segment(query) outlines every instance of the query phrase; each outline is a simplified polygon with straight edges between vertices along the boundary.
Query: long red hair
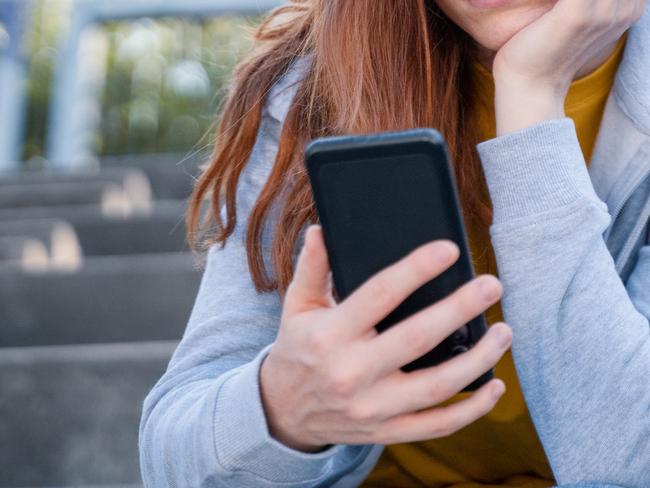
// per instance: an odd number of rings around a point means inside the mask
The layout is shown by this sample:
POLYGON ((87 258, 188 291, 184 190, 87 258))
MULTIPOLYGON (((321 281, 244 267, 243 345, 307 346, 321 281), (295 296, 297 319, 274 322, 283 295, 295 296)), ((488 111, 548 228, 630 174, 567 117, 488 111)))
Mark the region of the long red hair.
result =
POLYGON ((235 70, 217 133, 213 158, 196 184, 190 203, 187 220, 190 244, 202 242, 224 244, 234 231, 236 223, 236 192, 239 178, 253 148, 268 92, 298 57, 309 56, 310 61, 282 127, 277 154, 272 171, 251 212, 247 226, 247 251, 250 273, 258 291, 285 290, 292 278, 293 256, 300 233, 305 224, 318 222, 303 159, 303 148, 314 138, 327 135, 366 133, 422 127, 435 127, 445 136, 454 167, 466 221, 485 236, 491 220, 489 197, 475 146, 478 141, 478 129, 475 115, 475 88, 470 67, 474 46, 469 37, 443 14, 432 0, 293 0, 290 4, 273 10, 256 32, 257 47, 235 70), (270 260, 273 270, 266 269, 261 243, 262 233, 272 207, 277 206, 280 216, 275 220, 270 260), (203 219, 201 210, 207 197, 210 205, 203 219), (225 204, 225 220, 220 211, 225 204))

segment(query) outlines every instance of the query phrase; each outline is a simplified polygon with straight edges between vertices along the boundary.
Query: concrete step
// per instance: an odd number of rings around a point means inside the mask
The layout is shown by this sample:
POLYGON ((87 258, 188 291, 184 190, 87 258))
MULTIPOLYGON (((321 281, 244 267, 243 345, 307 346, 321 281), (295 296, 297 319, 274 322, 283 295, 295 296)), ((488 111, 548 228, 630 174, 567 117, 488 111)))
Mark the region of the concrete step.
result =
POLYGON ((13 237, 15 236, 5 237, 0 236, 0 261, 2 265, 22 270, 37 271, 46 271, 50 265, 50 257, 49 252, 45 245, 40 240, 27 237, 13 237))
POLYGON ((133 156, 117 156, 101 158, 101 166, 108 169, 126 167, 138 168, 145 173, 151 185, 152 191, 155 199, 186 199, 190 194, 197 177, 200 173, 199 166, 210 160, 209 150, 188 155, 184 154, 153 154, 133 156))
POLYGON ((0 336, 0 347, 16 347, 160 340, 175 340, 180 338, 187 322, 199 285, 201 273, 195 266, 195 258, 189 253, 98 257, 86 259, 80 271, 35 273, 23 272, 10 267, 0 267, 0 322, 2 329, 0 336))
POLYGON ((33 171, 21 171, 16 173, 4 174, 0 180, 0 191, 4 191, 4 187, 27 187, 32 186, 41 187, 45 185, 52 186, 97 183, 113 184, 122 189, 131 201, 136 203, 139 207, 148 205, 152 197, 151 185, 145 173, 138 168, 126 167, 115 167, 111 168, 86 169, 69 172, 33 171))
POLYGON ((187 203, 183 200, 161 200, 153 202, 147 209, 140 209, 131 207, 125 208, 106 207, 99 204, 93 204, 50 206, 30 207, 4 209, 0 207, 0 223, 11 220, 46 219, 60 219, 69 222, 74 226, 77 221, 85 222, 90 220, 128 218, 138 216, 146 216, 159 211, 165 212, 174 211, 180 216, 184 213, 187 203))
POLYGON ((91 256, 149 253, 163 253, 187 251, 184 216, 186 205, 185 201, 172 200, 156 202, 150 210, 122 215, 106 215, 100 206, 92 205, 85 206, 28 208, 9 211, 0 210, 0 227, 18 217, 24 221, 56 218, 71 224, 75 231, 84 255, 91 256))
POLYGON ((97 256, 135 254, 185 252, 190 251, 186 241, 186 231, 184 215, 185 205, 173 207, 155 207, 151 213, 123 218, 109 218, 98 219, 94 218, 74 219, 69 220, 77 233, 84 256, 97 256))
POLYGON ((140 486, 137 440, 142 400, 164 371, 175 346, 176 342, 151 342, 145 343, 0 349, 0 453, 0 488, 70 486, 140 486))
MULTIPOLYGON (((32 219, 30 220, 11 220, 3 222, 0 228, 0 239, 24 238, 22 257, 27 258, 25 254, 30 250, 35 251, 33 241, 42 244, 47 253, 47 264, 45 269, 76 270, 81 266, 82 259, 81 248, 75 230, 66 221, 51 219, 32 219)), ((34 259, 25 262, 29 269, 33 269, 34 259)))
POLYGON ((84 183, 63 183, 52 185, 47 183, 30 185, 4 185, 0 192, 0 208, 7 209, 12 209, 30 207, 44 207, 91 204, 100 206, 108 211, 115 211, 132 203, 122 187, 114 183, 106 182, 88 182, 84 183))

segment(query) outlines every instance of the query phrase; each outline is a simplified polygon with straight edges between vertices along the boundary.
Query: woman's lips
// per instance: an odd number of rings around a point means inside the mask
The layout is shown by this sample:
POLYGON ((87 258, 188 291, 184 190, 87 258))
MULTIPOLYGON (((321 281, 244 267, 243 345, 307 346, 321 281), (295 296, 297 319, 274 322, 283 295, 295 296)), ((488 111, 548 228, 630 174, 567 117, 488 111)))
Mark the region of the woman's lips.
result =
POLYGON ((485 9, 490 8, 496 8, 505 6, 512 3, 513 0, 468 0, 471 5, 476 8, 481 8, 485 9))

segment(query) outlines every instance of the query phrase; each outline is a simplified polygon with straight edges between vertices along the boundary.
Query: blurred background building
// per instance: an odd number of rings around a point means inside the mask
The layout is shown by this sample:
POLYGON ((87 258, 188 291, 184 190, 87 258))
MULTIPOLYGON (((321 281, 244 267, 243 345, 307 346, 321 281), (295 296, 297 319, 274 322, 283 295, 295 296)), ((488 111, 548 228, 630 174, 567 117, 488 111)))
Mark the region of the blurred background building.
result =
POLYGON ((266 10, 280 4, 282 0, 0 0, 0 487, 141 487, 138 467, 137 432, 142 400, 163 371, 184 329, 200 279, 200 271, 185 242, 183 213, 199 165, 209 157, 214 129, 233 64, 251 47, 250 32, 266 10))

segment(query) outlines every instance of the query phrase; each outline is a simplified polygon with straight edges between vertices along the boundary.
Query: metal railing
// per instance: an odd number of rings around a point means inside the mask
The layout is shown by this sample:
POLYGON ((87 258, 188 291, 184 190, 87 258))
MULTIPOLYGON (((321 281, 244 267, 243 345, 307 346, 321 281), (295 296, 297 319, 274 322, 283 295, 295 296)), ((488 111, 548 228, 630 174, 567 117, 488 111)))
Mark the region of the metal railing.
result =
POLYGON ((200 19, 232 14, 256 15, 286 2, 282 0, 75 0, 72 9, 73 16, 69 31, 62 43, 59 60, 57 64, 51 102, 47 146, 47 156, 50 166, 54 169, 68 169, 88 165, 94 155, 88 137, 89 131, 96 130, 95 121, 88 121, 87 108, 84 104, 84 81, 80 75, 81 63, 82 35, 90 27, 110 21, 134 19, 142 17, 180 17, 200 19))
POLYGON ((28 68, 24 46, 24 31, 26 26, 30 4, 30 0, 0 0, 0 171, 8 171, 17 169, 23 139, 26 102, 26 83, 28 68))

